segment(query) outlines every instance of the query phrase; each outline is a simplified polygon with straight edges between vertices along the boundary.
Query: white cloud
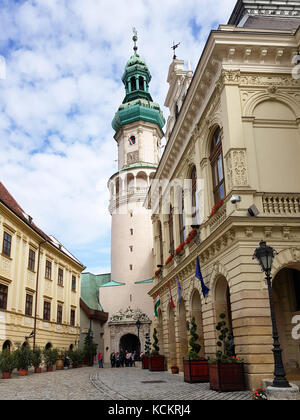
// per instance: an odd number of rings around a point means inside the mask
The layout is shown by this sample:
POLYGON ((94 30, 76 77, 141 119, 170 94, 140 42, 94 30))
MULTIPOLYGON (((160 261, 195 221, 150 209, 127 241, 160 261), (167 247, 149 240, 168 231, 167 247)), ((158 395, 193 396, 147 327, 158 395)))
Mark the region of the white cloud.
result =
POLYGON ((0 178, 21 205, 48 234, 53 234, 85 264, 102 272, 107 271, 110 263, 108 252, 101 252, 100 246, 106 249, 109 242, 110 220, 108 209, 108 199, 107 180, 116 170, 117 149, 111 124, 113 117, 124 97, 124 89, 121 80, 125 65, 132 52, 132 27, 136 26, 139 36, 139 54, 145 58, 153 77, 149 88, 155 101, 163 105, 168 86, 166 82, 168 68, 172 58, 172 41, 181 42, 177 55, 185 60, 190 59, 195 69, 210 29, 217 23, 226 23, 236 0, 165 0, 161 2, 154 0, 83 0, 27 0, 15 3, 5 0, 0 12, 0 20, 4 29, 0 34, 0 52, 6 59, 6 80, 0 80, 0 178))

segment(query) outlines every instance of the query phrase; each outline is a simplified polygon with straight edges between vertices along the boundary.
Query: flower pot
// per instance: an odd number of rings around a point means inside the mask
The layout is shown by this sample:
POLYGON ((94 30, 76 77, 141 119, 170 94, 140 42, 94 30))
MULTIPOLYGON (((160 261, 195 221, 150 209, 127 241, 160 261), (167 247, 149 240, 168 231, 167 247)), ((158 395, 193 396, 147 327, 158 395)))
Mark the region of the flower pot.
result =
POLYGON ((209 382, 209 372, 208 361, 206 360, 185 360, 183 361, 184 373, 184 381, 190 383, 200 383, 209 382))
POLYGON ((18 373, 20 377, 21 376, 27 376, 28 374, 28 370, 24 369, 19 369, 18 373))
POLYGON ((176 366, 172 366, 171 369, 172 374, 178 374, 179 372, 179 368, 176 366))
POLYGON ((10 379, 11 377, 11 372, 2 372, 2 379, 10 379))
POLYGON ((149 358, 150 360, 149 356, 144 356, 142 359, 142 369, 149 369, 149 358))
POLYGON ((64 364, 62 359, 58 359, 56 362, 56 370, 63 370, 63 368, 64 364))
POLYGON ((52 372, 53 370, 53 366, 47 366, 46 369, 47 372, 52 372))
POLYGON ((209 375, 210 389, 217 391, 240 391, 245 390, 244 365, 244 363, 209 363, 209 375))
POLYGON ((165 371, 165 357, 161 355, 151 355, 149 361, 149 370, 152 371, 165 371))
POLYGON ((35 367, 34 372, 37 373, 41 373, 42 371, 41 367, 35 367))

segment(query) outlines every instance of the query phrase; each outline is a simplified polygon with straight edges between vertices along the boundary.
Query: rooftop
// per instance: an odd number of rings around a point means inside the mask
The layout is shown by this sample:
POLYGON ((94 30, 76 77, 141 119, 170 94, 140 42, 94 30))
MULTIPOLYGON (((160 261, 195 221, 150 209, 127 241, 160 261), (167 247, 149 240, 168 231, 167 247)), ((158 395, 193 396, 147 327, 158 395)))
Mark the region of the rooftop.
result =
POLYGON ((14 198, 5 187, 1 181, 0 184, 0 202, 11 211, 39 235, 46 241, 58 250, 70 258, 78 264, 84 267, 82 263, 71 254, 54 236, 48 235, 44 232, 33 222, 33 218, 25 212, 22 208, 14 198))
POLYGON ((300 24, 300 0, 238 0, 230 18, 228 24, 231 25, 248 28, 259 29, 296 30, 300 24))

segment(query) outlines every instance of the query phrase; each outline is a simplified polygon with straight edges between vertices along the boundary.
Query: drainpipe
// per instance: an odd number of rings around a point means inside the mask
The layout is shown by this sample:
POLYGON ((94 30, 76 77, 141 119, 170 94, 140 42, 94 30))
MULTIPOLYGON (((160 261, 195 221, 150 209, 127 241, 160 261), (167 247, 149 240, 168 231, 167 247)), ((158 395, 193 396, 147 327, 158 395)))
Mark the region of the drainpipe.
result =
POLYGON ((47 242, 45 239, 44 241, 43 241, 39 243, 38 252, 37 274, 36 279, 35 301, 35 307, 34 322, 34 326, 33 333, 34 331, 33 340, 33 349, 35 349, 36 341, 36 328, 37 314, 38 296, 39 277, 40 258, 40 255, 41 245, 47 242))

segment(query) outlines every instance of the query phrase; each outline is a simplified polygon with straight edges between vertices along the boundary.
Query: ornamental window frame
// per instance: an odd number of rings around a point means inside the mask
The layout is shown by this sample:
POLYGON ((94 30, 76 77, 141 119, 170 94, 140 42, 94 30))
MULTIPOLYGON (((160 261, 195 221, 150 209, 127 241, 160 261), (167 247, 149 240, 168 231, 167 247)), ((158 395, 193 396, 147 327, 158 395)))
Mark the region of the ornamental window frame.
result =
POLYGON ((28 270, 34 271, 35 269, 35 258, 36 254, 34 250, 31 248, 29 248, 28 259, 28 270))
POLYGON ((63 268, 59 267, 58 270, 58 279, 57 283, 59 286, 63 286, 63 282, 64 272, 63 268))
POLYGON ((25 302, 25 315, 28 316, 32 316, 33 306, 33 295, 30 293, 26 293, 25 302))
POLYGON ((222 133, 221 129, 218 125, 214 130, 211 138, 210 147, 210 161, 212 174, 213 190, 213 196, 215 205, 225 198, 226 194, 225 175, 224 168, 224 164, 222 142, 222 133), (221 193, 223 189, 223 194, 221 193))
POLYGON ((50 321, 51 317, 51 302, 47 300, 44 300, 43 311, 43 320, 46 321, 50 321))
POLYGON ((2 251, 2 255, 3 255, 9 258, 11 257, 12 243, 12 235, 10 234, 6 231, 5 230, 3 234, 2 251))
POLYGON ((8 294, 8 286, 4 284, 0 283, 0 309, 3 310, 7 310, 8 294))

